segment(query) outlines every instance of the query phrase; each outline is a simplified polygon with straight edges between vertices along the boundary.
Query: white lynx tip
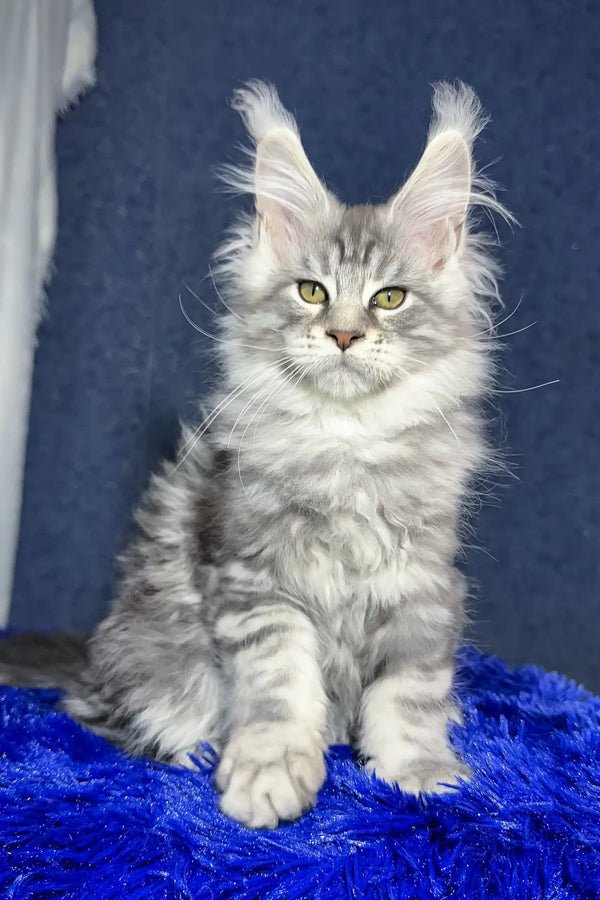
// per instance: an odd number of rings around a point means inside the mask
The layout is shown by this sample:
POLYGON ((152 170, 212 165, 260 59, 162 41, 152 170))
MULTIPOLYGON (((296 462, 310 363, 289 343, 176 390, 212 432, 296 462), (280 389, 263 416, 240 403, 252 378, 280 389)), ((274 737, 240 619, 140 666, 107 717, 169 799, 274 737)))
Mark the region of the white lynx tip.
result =
POLYGON ((428 142, 445 131, 456 131, 461 135, 470 148, 475 139, 489 121, 489 117, 484 113, 480 101, 472 88, 459 80, 453 84, 441 82, 433 84, 433 96, 432 100, 433 116, 429 130, 428 142))
POLYGON ((231 103, 232 107, 240 114, 249 133, 257 144, 270 132, 277 129, 284 128, 299 136, 298 128, 294 117, 283 107, 276 89, 273 86, 259 80, 251 80, 243 87, 235 91, 231 103))

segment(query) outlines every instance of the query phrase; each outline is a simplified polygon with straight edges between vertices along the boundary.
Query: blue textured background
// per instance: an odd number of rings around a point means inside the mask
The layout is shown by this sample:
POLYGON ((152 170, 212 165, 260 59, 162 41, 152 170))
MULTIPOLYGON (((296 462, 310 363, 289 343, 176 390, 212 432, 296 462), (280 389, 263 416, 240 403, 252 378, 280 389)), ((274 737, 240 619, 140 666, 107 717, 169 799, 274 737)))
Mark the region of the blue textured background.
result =
MULTIPOLYGON (((483 165, 496 160, 492 175, 506 188, 505 200, 524 226, 513 234, 501 228, 507 314, 523 294, 523 305, 502 330, 512 331, 537 319, 537 326, 509 339, 501 388, 523 388, 559 377, 558 386, 500 398, 507 446, 520 478, 499 491, 500 505, 482 510, 476 542, 487 552, 471 551, 466 568, 481 585, 473 605, 475 641, 511 662, 530 662, 564 671, 598 691, 600 680, 598 404, 600 151, 598 129, 600 18, 598 3, 537 0, 364 2, 191 0, 99 0, 98 85, 58 129, 60 225, 48 316, 40 331, 12 623, 18 627, 88 627, 102 616, 114 585, 114 557, 129 533, 131 510, 159 457, 172 447, 179 415, 191 415, 212 371, 207 344, 184 322, 176 298, 184 280, 216 307, 204 277, 209 257, 236 205, 217 193, 210 169, 234 153, 243 129, 224 101, 242 80, 259 76, 276 82, 286 105, 296 111, 310 158, 329 184, 349 203, 387 196, 419 158, 428 122, 431 80, 460 78, 474 86, 494 120, 477 151, 483 165)), ((210 317, 189 297, 188 309, 206 327, 210 317)))
POLYGON ((509 673, 499 660, 468 650, 462 653, 457 683, 465 716, 464 726, 452 728, 452 743, 475 772, 472 782, 444 795, 416 798, 369 777, 344 745, 329 749, 327 778, 312 812, 272 832, 248 830, 219 813, 210 768, 183 770, 149 760, 129 758, 55 709, 56 692, 0 688, 2 751, 0 755, 0 896, 14 900, 251 900, 492 900, 598 900, 600 885, 600 700, 561 678, 528 666, 509 673))

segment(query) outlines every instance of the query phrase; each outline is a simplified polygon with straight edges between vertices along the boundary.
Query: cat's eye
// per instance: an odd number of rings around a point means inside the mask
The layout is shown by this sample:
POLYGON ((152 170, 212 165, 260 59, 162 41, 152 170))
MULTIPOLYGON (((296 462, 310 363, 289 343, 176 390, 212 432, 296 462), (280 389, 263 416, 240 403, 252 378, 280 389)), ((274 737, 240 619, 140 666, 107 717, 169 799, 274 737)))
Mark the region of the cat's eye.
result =
POLYGON ((371 305, 386 310, 393 310, 398 308, 404 302, 406 295, 406 291, 397 287, 385 288, 377 292, 371 299, 371 305))
POLYGON ((299 293, 302 299, 307 303, 318 304, 326 302, 328 298, 327 290, 320 283, 313 281, 303 281, 298 284, 299 293))

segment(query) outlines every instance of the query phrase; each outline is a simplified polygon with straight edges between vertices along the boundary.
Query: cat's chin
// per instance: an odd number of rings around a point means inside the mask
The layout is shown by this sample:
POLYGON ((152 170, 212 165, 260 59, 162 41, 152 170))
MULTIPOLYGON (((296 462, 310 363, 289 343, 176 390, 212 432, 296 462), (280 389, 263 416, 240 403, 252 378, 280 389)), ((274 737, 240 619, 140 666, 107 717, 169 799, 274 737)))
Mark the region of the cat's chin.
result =
POLYGON ((376 372, 366 366, 358 365, 338 365, 314 371, 311 376, 315 388, 317 392, 331 399, 342 401, 354 400, 381 392, 389 386, 390 382, 384 379, 376 372))

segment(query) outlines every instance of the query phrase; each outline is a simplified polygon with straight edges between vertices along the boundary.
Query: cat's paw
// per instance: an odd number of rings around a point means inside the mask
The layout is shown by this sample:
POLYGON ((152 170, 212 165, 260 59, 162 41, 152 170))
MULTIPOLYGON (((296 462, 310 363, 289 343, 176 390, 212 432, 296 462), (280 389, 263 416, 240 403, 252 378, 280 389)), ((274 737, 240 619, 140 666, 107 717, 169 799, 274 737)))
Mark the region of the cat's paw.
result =
POLYGON ((428 793, 444 793, 459 787, 461 782, 470 780, 472 773, 470 767, 452 756, 438 758, 425 758, 397 766, 382 763, 375 759, 369 760, 364 768, 380 779, 390 784, 394 784, 407 793, 413 794, 428 793))
POLYGON ((317 794, 325 778, 324 748, 318 735, 311 736, 300 727, 278 724, 245 727, 233 734, 225 750, 216 773, 216 785, 222 792, 220 807, 225 814, 251 828, 275 828, 280 821, 293 820, 315 804, 317 794))

